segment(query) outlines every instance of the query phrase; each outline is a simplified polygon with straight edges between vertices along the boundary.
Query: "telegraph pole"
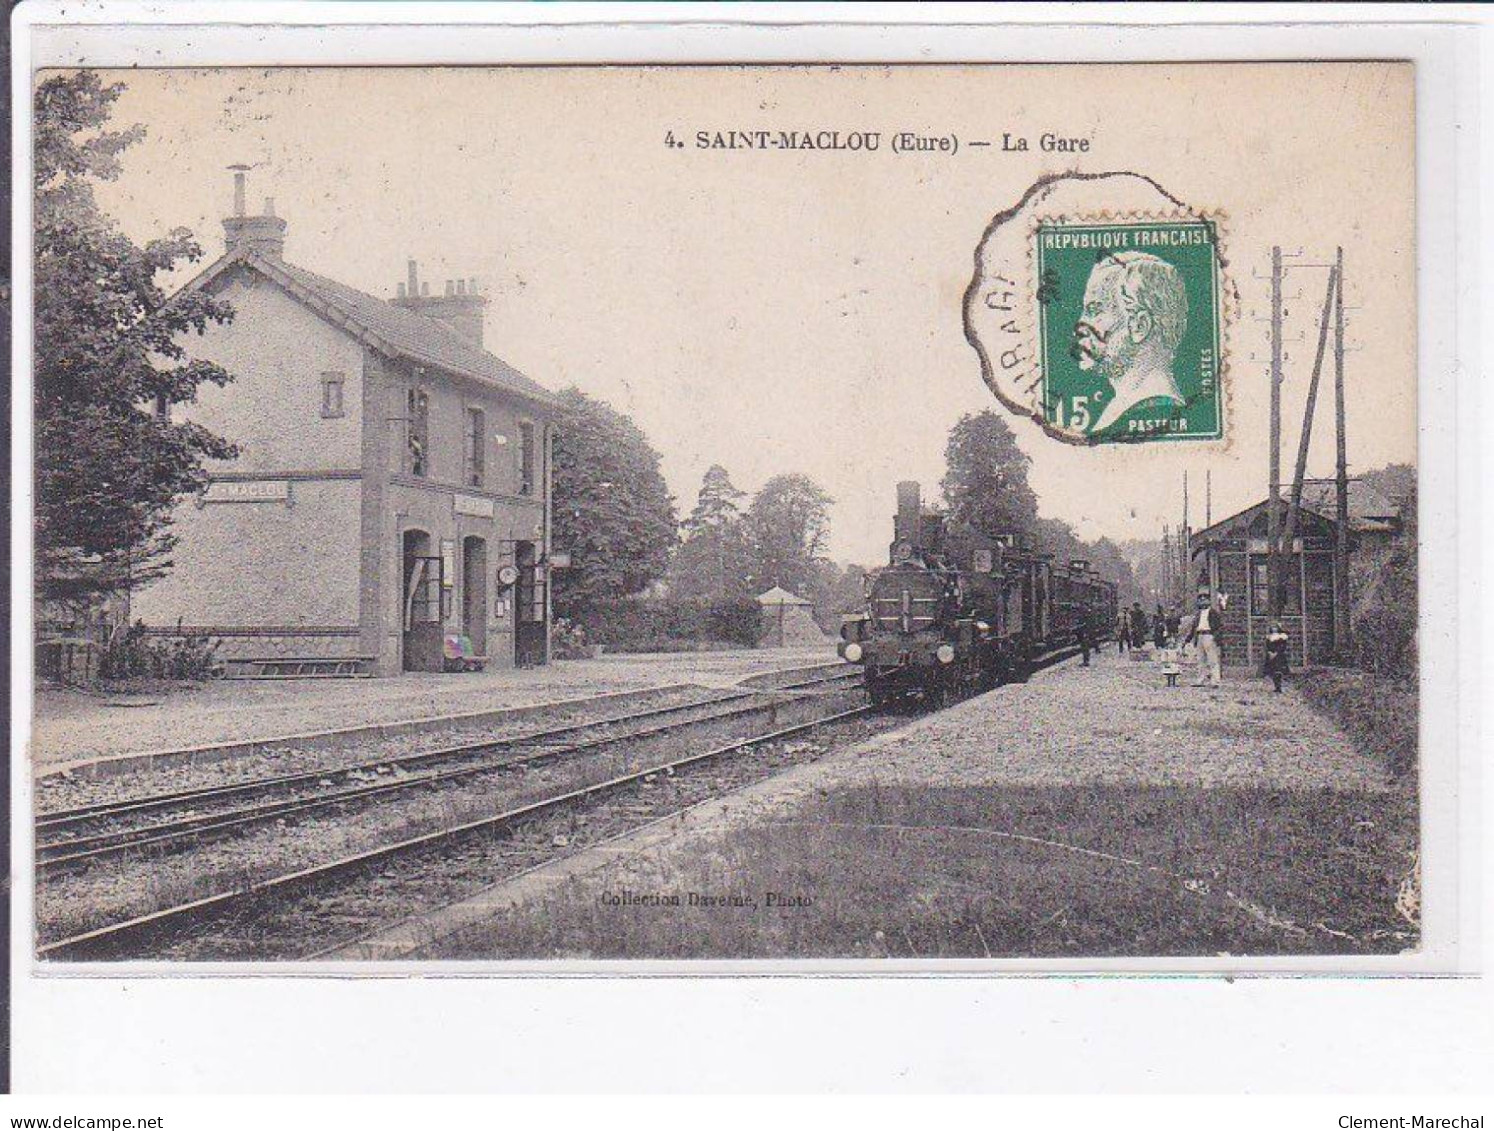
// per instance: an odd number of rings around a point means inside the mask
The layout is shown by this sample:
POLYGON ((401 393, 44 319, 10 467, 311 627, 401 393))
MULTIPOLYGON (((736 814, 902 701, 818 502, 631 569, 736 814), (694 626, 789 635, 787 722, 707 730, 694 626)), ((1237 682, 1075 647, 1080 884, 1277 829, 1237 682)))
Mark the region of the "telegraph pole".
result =
POLYGON ((1337 252, 1335 268, 1338 280, 1334 310, 1335 415, 1336 419, 1336 530, 1334 564, 1335 651, 1341 656, 1347 654, 1352 645, 1352 629, 1348 569, 1348 482, 1345 413, 1343 248, 1339 246, 1337 252))
POLYGON ((1291 562, 1294 551, 1294 542, 1300 518, 1301 503, 1321 373, 1331 318, 1339 280, 1336 267, 1330 270, 1321 318, 1319 338, 1306 401, 1284 537, 1286 559, 1291 562))
POLYGON ((1173 552, 1170 534, 1170 528, 1164 524, 1162 542, 1160 592, 1165 598, 1169 598, 1173 591, 1173 552))
POLYGON ((1282 342, 1283 329, 1282 308, 1282 252, 1280 246, 1273 246, 1271 285, 1271 339, 1268 520, 1267 560, 1269 611, 1272 618, 1281 616, 1280 561, 1280 444, 1281 422, 1282 342))
POLYGON ((1180 535, 1179 556, 1179 574, 1178 597, 1183 608, 1188 606, 1189 571, 1191 542, 1189 519, 1189 493, 1188 474, 1186 468, 1183 473, 1183 523, 1180 535))

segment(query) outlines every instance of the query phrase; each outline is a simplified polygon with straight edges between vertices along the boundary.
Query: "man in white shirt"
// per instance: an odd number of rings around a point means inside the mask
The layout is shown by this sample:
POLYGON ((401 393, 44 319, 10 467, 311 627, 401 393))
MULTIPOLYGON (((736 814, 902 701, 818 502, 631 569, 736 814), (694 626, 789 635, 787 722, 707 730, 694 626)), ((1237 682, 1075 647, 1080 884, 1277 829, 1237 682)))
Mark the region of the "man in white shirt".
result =
POLYGON ((1222 614, 1205 593, 1198 596, 1198 613, 1184 643, 1197 643, 1198 667, 1194 686, 1203 686, 1206 680, 1211 687, 1220 687, 1222 678, 1220 642, 1219 638, 1222 631, 1222 614))

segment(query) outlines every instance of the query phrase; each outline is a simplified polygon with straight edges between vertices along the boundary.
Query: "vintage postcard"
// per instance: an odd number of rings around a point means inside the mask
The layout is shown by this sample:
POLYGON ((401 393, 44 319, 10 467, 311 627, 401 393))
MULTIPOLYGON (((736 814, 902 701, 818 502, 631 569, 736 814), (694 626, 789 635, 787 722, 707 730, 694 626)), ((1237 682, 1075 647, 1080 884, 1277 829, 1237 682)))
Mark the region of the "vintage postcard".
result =
POLYGON ((30 759, 35 961, 43 972, 232 962, 314 969, 573 969, 579 961, 730 961, 734 969, 919 970, 1270 968, 1271 961, 1399 971, 1425 954, 1419 742, 1416 66, 1368 61, 1009 64, 39 68, 32 77, 35 703, 30 759))

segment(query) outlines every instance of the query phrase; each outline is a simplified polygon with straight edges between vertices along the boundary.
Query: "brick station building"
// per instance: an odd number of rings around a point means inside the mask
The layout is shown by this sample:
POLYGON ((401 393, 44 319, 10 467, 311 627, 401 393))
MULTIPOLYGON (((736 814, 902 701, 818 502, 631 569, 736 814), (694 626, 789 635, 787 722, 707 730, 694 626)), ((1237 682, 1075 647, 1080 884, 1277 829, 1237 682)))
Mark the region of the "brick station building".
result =
MULTIPOLYGON (((1190 546, 1198 586, 1227 596, 1226 628, 1223 638, 1223 658, 1226 665, 1259 665, 1264 659, 1264 640, 1270 624, 1267 568, 1269 501, 1263 501, 1191 535, 1190 546)), ((1304 491, 1296 535, 1290 548, 1283 546, 1285 601, 1281 621, 1290 638, 1291 666, 1300 667, 1328 660, 1336 650, 1335 608, 1347 596, 1336 592, 1333 563, 1337 529, 1335 492, 1331 484, 1310 484, 1304 491)), ((1350 553, 1369 540, 1392 537, 1401 529, 1397 507, 1364 484, 1353 482, 1348 495, 1350 553)), ((1284 532, 1289 506, 1284 498, 1279 505, 1280 527, 1284 532)))
POLYGON ((207 493, 180 506, 174 530, 180 539, 170 574, 133 595, 131 613, 157 633, 216 637, 231 674, 379 674, 442 669, 444 637, 459 633, 495 666, 545 662, 548 656, 551 445, 556 401, 551 393, 482 348, 485 300, 473 280, 450 281, 434 296, 412 260, 394 299, 386 301, 289 263, 283 257, 287 225, 267 199, 263 215, 245 215, 242 172, 237 176, 234 214, 224 220, 227 252, 188 285, 231 302, 236 317, 190 342, 192 354, 217 362, 236 378, 226 388, 203 386, 196 402, 176 411, 239 444, 240 458, 213 467, 207 493))

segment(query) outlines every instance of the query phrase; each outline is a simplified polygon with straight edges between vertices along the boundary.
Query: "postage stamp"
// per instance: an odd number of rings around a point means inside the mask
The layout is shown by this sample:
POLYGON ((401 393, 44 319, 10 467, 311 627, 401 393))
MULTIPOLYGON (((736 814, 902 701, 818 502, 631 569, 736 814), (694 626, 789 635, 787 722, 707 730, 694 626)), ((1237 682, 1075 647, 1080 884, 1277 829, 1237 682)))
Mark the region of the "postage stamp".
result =
POLYGON ((1206 218, 1121 223, 1043 220, 1035 228, 1042 415, 1048 426, 1098 442, 1222 439, 1223 415, 1218 380, 1222 324, 1216 229, 1206 218))
POLYGON ((965 335, 979 356, 985 383, 1008 410, 1039 423, 1050 437, 1075 445, 1193 441, 1228 442, 1228 341, 1236 297, 1220 214, 1191 207, 1147 174, 1120 172, 1050 174, 1031 185, 1016 203, 993 217, 976 252, 976 272, 965 297, 965 335))

